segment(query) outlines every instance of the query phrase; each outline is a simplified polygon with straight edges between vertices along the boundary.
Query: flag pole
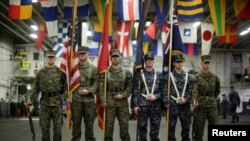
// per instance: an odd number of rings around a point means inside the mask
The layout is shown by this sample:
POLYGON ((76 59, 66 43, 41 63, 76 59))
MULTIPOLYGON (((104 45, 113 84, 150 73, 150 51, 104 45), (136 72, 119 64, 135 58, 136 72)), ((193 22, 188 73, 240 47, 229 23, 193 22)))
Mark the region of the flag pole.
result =
MULTIPOLYGON (((103 114, 103 128, 102 137, 103 139, 101 140, 105 141, 105 133, 106 125, 105 127, 106 123, 106 107, 104 107, 103 114)), ((106 85, 107 87, 106 82, 107 82, 106 75, 106 70, 104 73, 104 98, 106 102, 106 92, 107 90, 106 87, 107 89, 106 85)))
MULTIPOLYGON (((73 65, 74 61, 71 55, 74 50, 73 51, 74 45, 74 40, 75 30, 75 26, 77 15, 77 6, 78 0, 74 0, 73 14, 72 19, 72 27, 71 40, 72 38, 71 42, 70 55, 70 68, 72 63, 73 65)), ((67 126, 68 124, 67 129, 67 140, 70 141, 70 129, 72 125, 71 124, 71 117, 72 115, 70 107, 68 107, 67 112, 67 123, 68 121, 67 126)), ((72 92, 69 91, 69 88, 70 82, 68 82, 68 95, 69 99, 72 99, 72 92)), ((70 73, 67 75, 71 75, 70 73)), ((70 69, 71 71, 71 68, 70 69)))
MULTIPOLYGON (((169 13, 170 23, 170 35, 169 50, 169 62, 168 67, 169 65, 169 69, 168 71, 170 75, 171 69, 172 59, 171 55, 172 57, 172 42, 173 36, 172 38, 173 34, 173 14, 174 0, 171 0, 170 3, 170 9, 169 13)), ((169 139, 169 121, 170 123, 169 118, 169 108, 167 108, 166 117, 166 141, 170 140, 169 139)), ((170 101, 170 77, 168 77, 168 94, 167 92, 168 98, 169 103, 170 101)))

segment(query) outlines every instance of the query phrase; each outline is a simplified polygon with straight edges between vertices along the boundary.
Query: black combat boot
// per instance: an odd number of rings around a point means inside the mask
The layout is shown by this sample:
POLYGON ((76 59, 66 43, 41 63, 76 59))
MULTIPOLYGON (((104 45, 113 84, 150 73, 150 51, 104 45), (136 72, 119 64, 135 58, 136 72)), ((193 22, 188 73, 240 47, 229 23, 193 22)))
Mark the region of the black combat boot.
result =
POLYGON ((231 123, 234 123, 235 121, 235 116, 232 116, 232 120, 231 123))
POLYGON ((239 117, 237 115, 236 117, 236 122, 240 121, 239 120, 239 117))

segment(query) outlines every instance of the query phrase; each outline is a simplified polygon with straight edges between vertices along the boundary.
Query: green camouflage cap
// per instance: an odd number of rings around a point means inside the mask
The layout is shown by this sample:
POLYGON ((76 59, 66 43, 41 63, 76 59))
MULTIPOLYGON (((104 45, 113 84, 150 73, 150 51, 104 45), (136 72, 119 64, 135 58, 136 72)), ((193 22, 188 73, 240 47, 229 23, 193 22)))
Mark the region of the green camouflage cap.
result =
POLYGON ((111 58, 113 56, 119 56, 120 58, 120 53, 118 49, 112 49, 110 53, 111 58))
POLYGON ((56 56, 56 52, 53 50, 49 50, 46 54, 47 57, 55 57, 56 56))
POLYGON ((153 52, 149 52, 145 54, 144 57, 145 61, 147 59, 154 59, 154 55, 153 52))
POLYGON ((79 55, 80 54, 83 53, 87 53, 89 49, 88 47, 84 46, 80 46, 78 50, 79 55))
POLYGON ((202 55, 201 58, 202 62, 210 62, 211 60, 211 56, 209 55, 202 55))

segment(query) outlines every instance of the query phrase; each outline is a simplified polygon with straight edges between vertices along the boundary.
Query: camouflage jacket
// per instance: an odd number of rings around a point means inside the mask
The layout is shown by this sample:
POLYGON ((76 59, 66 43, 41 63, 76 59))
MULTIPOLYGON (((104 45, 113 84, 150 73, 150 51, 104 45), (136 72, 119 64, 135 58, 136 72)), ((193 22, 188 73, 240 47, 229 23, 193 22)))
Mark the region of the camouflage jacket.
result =
POLYGON ((99 90, 101 102, 106 102, 108 107, 123 107, 128 106, 128 99, 127 99, 131 94, 132 80, 132 76, 131 72, 122 68, 115 69, 111 66, 109 70, 106 74, 106 85, 106 98, 105 100, 104 91, 104 75, 103 73, 100 77, 99 90), (116 94, 119 93, 124 97, 122 100, 118 101, 114 99, 113 98, 114 94, 116 94))
POLYGON ((48 106, 61 106, 62 104, 62 95, 64 94, 66 86, 66 75, 56 66, 52 67, 54 68, 50 68, 46 67, 42 69, 39 71, 38 72, 35 79, 35 83, 34 88, 30 99, 32 103, 33 102, 35 101, 40 91, 41 93, 42 91, 42 96, 40 100, 41 105, 48 106), (53 96, 47 96, 51 94, 53 94, 53 96))
POLYGON ((132 103, 133 107, 142 106, 146 106, 161 105, 162 92, 163 80, 162 73, 158 72, 155 71, 155 70, 148 72, 150 71, 143 70, 145 76, 145 80, 148 88, 148 91, 151 93, 153 85, 154 79, 154 75, 156 72, 156 79, 154 88, 153 93, 156 97, 157 99, 153 102, 148 101, 145 97, 140 94, 147 94, 147 89, 146 91, 145 85, 143 81, 141 73, 138 73, 137 77, 136 75, 136 81, 135 86, 134 95, 132 98, 132 103))
POLYGON ((93 65, 89 63, 85 64, 80 64, 80 69, 79 67, 80 75, 80 79, 81 79, 79 87, 72 93, 72 101, 79 102, 93 102, 95 101, 94 96, 95 96, 98 85, 98 81, 97 68, 93 65), (84 88, 88 89, 89 93, 89 94, 84 96, 79 94, 78 91, 78 90, 82 88, 84 88))
POLYGON ((207 73, 209 74, 200 73, 195 76, 193 80, 194 85, 192 93, 193 95, 192 100, 194 100, 198 101, 199 105, 199 107, 216 107, 216 97, 219 95, 220 91, 220 81, 218 77, 219 76, 217 76, 211 72, 207 73))
MULTIPOLYGON (((177 100, 172 99, 174 98, 168 97, 168 85, 167 83, 169 78, 169 74, 167 74, 165 78, 165 82, 163 92, 163 102, 166 104, 168 104, 170 99, 171 108, 173 109, 173 108, 178 111, 179 108, 183 108, 189 110, 190 108, 190 102, 192 97, 192 93, 193 85, 192 79, 190 75, 188 75, 187 83, 186 88, 184 94, 184 98, 187 102, 186 104, 182 105, 177 104, 176 101, 177 100)), ((183 70, 181 74, 176 73, 174 69, 172 72, 173 78, 180 96, 180 98, 183 92, 184 87, 186 78, 186 74, 183 70)), ((177 98, 177 93, 174 87, 173 82, 170 77, 170 95, 176 98, 177 98)))

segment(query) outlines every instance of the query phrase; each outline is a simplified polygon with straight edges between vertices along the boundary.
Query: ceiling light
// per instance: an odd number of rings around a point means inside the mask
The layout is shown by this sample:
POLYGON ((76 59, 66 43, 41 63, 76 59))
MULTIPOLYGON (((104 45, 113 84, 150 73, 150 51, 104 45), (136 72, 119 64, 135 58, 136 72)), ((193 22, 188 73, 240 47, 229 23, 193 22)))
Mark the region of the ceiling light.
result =
POLYGON ((88 28, 88 23, 86 22, 82 22, 82 27, 84 27, 88 28))
POLYGON ((136 45, 137 43, 136 39, 135 41, 134 39, 132 42, 133 45, 136 45))
POLYGON ((242 36, 248 33, 250 31, 247 30, 245 30, 243 31, 238 35, 240 35, 242 36))
POLYGON ((32 0, 33 3, 38 2, 38 0, 32 0))
POLYGON ((37 37, 37 35, 35 34, 30 34, 30 37, 34 39, 38 38, 37 37))
POLYGON ((35 25, 31 25, 30 27, 35 31, 39 30, 37 29, 39 28, 35 25))
POLYGON ((146 27, 150 26, 152 22, 151 21, 147 21, 145 25, 146 27))
POLYGON ((92 36, 93 35, 91 31, 87 31, 87 36, 92 36))
POLYGON ((134 28, 137 28, 139 24, 140 23, 136 22, 134 24, 134 28))
POLYGON ((201 23, 202 22, 198 21, 194 23, 194 27, 198 27, 201 23))

